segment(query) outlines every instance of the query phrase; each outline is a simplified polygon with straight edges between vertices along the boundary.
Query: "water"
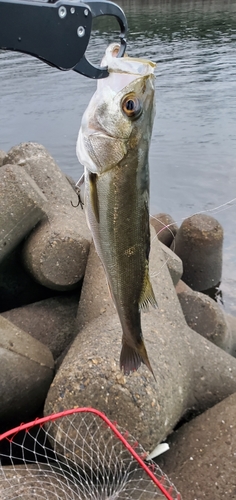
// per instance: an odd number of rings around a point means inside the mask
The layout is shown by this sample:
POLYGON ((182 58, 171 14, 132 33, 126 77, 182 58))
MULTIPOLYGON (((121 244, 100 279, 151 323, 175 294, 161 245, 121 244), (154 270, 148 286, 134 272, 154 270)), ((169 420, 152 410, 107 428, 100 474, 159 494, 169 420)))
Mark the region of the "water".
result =
MULTIPOLYGON (((130 29, 128 49, 130 54, 150 58, 158 63, 156 71, 157 111, 150 154, 151 186, 151 213, 168 212, 180 224, 183 219, 197 212, 204 211, 216 217, 224 227, 224 258, 223 277, 221 286, 225 310, 236 314, 236 258, 235 254, 236 240, 236 188, 236 0, 222 2, 207 0, 181 1, 155 0, 123 0, 118 2, 126 12, 130 29)), ((0 56, 1 91, 0 97, 1 121, 0 148, 7 151, 10 147, 23 141, 36 141, 46 146, 63 170, 77 180, 82 171, 75 154, 75 145, 82 114, 95 88, 94 82, 73 72, 64 73, 49 67, 37 60, 21 54, 2 52, 0 56)), ((95 26, 89 49, 91 59, 98 62, 107 44, 114 40, 113 31, 118 25, 102 18, 95 26)))

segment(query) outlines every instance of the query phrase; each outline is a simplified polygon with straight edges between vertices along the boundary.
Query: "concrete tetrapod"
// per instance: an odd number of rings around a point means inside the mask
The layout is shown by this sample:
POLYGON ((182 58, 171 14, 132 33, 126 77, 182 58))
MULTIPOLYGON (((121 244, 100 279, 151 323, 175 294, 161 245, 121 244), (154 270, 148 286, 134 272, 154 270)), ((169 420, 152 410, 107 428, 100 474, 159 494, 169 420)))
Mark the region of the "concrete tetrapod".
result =
POLYGON ((47 287, 56 290, 67 290, 75 288, 84 275, 91 238, 85 219, 85 215, 79 207, 74 209, 70 202, 76 205, 78 200, 75 192, 54 160, 43 146, 35 143, 23 143, 18 146, 13 147, 4 158, 4 163, 14 163, 23 168, 32 178, 46 196, 49 202, 47 213, 48 220, 38 226, 28 239, 24 247, 23 256, 26 267, 38 282, 47 287))
POLYGON ((150 218, 150 223, 154 228, 158 237, 159 241, 160 241, 169 248, 171 244, 177 233, 178 229, 178 227, 174 220, 169 214, 163 213, 157 213, 159 214, 151 215, 150 218))
MULTIPOLYGON (((68 500, 68 498, 78 498, 77 494, 76 485, 73 485, 73 479, 68 480, 65 473, 65 478, 58 466, 53 471, 53 467, 46 464, 39 464, 29 463, 26 465, 7 466, 0 468, 0 500, 11 500, 14 498, 20 498, 26 500, 31 500, 36 498, 40 499, 44 498, 48 500, 68 500)), ((81 495, 79 500, 83 500, 81 495)))
POLYGON ((99 317, 105 315, 109 317, 113 314, 116 314, 116 310, 108 290, 108 286, 102 263, 98 256, 93 241, 90 247, 90 249, 83 285, 76 319, 77 327, 77 332, 81 330, 86 324, 99 317))
POLYGON ((45 218, 45 214, 44 207, 46 209, 47 199, 37 185, 26 172, 21 169, 16 165, 5 165, 0 168, 0 255, 0 262, 21 242, 41 219, 45 218))
POLYGON ((235 439, 236 427, 235 412, 236 414, 236 393, 232 395, 194 419, 190 422, 186 423, 169 437, 168 442, 170 446, 170 450, 161 457, 158 458, 158 462, 165 472, 172 480, 181 493, 184 500, 227 500, 236 498, 236 443, 235 439))
POLYGON ((176 291, 188 326, 227 352, 233 355, 233 346, 236 341, 232 338, 232 334, 228 325, 226 317, 220 306, 210 297, 200 292, 194 291, 180 279, 176 287, 176 291))
MULTIPOLYGON (((109 308, 101 316, 98 304, 96 304, 97 318, 93 318, 93 303, 87 302, 87 316, 91 321, 86 324, 85 303, 83 303, 83 327, 70 348, 49 390, 44 410, 46 415, 76 406, 92 406, 105 412, 111 420, 115 420, 124 428, 131 432, 148 452, 170 433, 182 416, 191 411, 202 412, 236 390, 236 360, 189 328, 186 323, 168 270, 158 240, 152 241, 151 258, 151 271, 153 285, 159 308, 142 315, 143 332, 146 346, 157 381, 154 380, 150 372, 144 366, 126 378, 119 370, 119 358, 121 346, 121 328, 117 314, 111 314, 109 308)), ((91 297, 95 286, 98 291, 100 286, 105 290, 105 278, 96 283, 96 267, 100 265, 98 260, 94 265, 94 283, 91 279, 91 297)), ((89 293, 85 274, 84 285, 89 299, 89 293)), ((104 295, 101 294, 101 307, 104 308, 104 295)), ((107 300, 109 295, 107 290, 107 300)))
POLYGON ((48 348, 17 327, 0 315, 0 378, 1 382, 0 387, 0 427, 5 425, 10 429, 10 422, 15 424, 27 420, 39 410, 44 401, 54 374, 54 362, 51 353, 48 348))
POLYGON ((181 259, 169 248, 161 242, 160 241, 160 245, 162 250, 164 254, 165 260, 171 276, 174 285, 178 285, 177 284, 182 276, 183 272, 183 265, 181 259))
POLYGON ((22 262, 22 248, 24 244, 24 240, 20 245, 16 247, 14 251, 7 255, 0 264, 0 312, 6 311, 26 304, 36 302, 56 295, 60 293, 45 287, 36 281, 26 269, 22 262))
POLYGON ((6 154, 6 152, 2 150, 0 150, 0 168, 2 166, 4 158, 5 158, 6 154))
POLYGON ((184 220, 179 229, 171 246, 173 250, 181 259, 183 263, 183 281, 194 290, 199 291, 204 291, 218 285, 221 279, 222 269, 223 228, 217 220, 207 214, 196 214, 184 220))
POLYGON ((75 320, 78 304, 78 292, 64 296, 53 297, 17 308, 3 312, 1 315, 29 334, 34 338, 48 347, 52 353, 55 360, 59 357, 75 337, 75 320))

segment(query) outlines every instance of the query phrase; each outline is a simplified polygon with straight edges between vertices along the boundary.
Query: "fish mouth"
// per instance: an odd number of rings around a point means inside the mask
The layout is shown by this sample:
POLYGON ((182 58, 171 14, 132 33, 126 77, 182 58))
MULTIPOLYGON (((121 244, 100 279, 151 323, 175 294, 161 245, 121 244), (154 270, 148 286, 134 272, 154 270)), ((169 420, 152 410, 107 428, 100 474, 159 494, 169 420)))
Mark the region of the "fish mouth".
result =
POLYGON ((113 72, 118 73, 124 73, 135 76, 140 76, 142 77, 148 75, 153 74, 156 64, 155 62, 145 59, 133 57, 129 56, 125 53, 123 58, 119 58, 115 57, 117 52, 120 47, 118 43, 114 43, 109 45, 102 60, 101 64, 107 66, 109 74, 113 72))

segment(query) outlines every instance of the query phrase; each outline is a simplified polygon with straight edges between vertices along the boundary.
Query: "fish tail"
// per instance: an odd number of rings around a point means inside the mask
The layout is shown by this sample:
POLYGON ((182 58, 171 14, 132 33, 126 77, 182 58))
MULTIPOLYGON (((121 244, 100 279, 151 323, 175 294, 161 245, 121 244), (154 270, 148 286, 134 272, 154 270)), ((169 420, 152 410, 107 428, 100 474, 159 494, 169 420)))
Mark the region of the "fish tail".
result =
POLYGON ((130 346, 124 339, 120 356, 120 369, 123 370, 125 375, 129 375, 131 372, 135 371, 140 367, 141 363, 145 364, 152 374, 156 382, 156 378, 152 369, 143 340, 141 338, 141 341, 137 347, 130 346))

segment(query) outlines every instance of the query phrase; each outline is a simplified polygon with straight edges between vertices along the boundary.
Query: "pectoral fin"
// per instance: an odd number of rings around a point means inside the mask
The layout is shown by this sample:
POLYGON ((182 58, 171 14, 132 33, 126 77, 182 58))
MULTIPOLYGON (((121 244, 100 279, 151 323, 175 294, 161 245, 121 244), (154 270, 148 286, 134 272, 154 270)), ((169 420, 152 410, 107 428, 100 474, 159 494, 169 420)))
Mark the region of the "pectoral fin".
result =
POLYGON ((76 183, 75 185, 77 189, 78 187, 79 189, 84 185, 85 177, 84 172, 82 175, 76 183))
POLYGON ((149 273, 148 263, 147 261, 145 275, 142 293, 141 294, 139 304, 140 309, 147 309, 149 304, 151 304, 154 308, 157 307, 157 303, 150 280, 149 273))
POLYGON ((99 203, 97 189, 97 174, 95 173, 91 173, 90 171, 89 176, 89 181, 90 193, 91 205, 95 216, 98 223, 99 223, 99 203))

